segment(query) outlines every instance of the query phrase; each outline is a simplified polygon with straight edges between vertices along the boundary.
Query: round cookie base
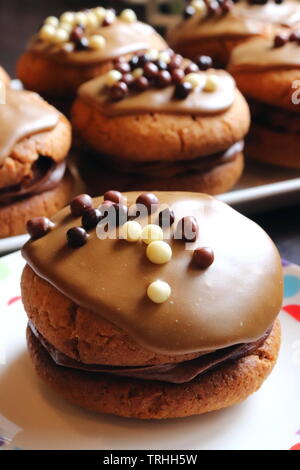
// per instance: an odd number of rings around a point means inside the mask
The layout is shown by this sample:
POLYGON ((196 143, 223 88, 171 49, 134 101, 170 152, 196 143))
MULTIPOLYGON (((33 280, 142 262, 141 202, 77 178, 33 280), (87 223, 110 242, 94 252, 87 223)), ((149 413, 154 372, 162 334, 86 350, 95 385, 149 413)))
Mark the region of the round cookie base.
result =
POLYGON ((269 337, 265 343, 253 353, 238 360, 223 365, 202 375, 190 382, 183 384, 174 384, 117 377, 101 374, 84 372, 66 368, 56 365, 28 327, 27 332, 27 340, 30 356, 36 370, 41 379, 54 391, 69 401, 91 411, 131 418, 148 419, 160 419, 186 417, 224 408, 238 403, 244 400, 251 394, 258 390, 273 368, 276 362, 280 346, 280 324, 277 318, 269 337))
POLYGON ((112 61, 108 61, 100 63, 80 65, 64 63, 61 63, 48 56, 28 51, 21 56, 17 64, 17 76, 23 83, 26 89, 32 90, 48 98, 56 98, 66 99, 74 98, 78 87, 83 83, 95 77, 105 73, 112 68, 112 61))
POLYGON ((18 235, 26 233, 26 222, 31 218, 38 216, 45 216, 50 217, 67 204, 72 197, 74 189, 74 180, 71 174, 68 172, 57 186, 50 190, 3 206, 0 205, 0 238, 4 238, 18 235))
POLYGON ((295 133, 281 132, 277 132, 260 125, 252 123, 250 131, 245 142, 245 155, 263 162, 288 168, 300 169, 300 135, 295 133))
POLYGON ((97 196, 104 193, 114 187, 123 192, 127 191, 145 189, 143 190, 187 191, 206 193, 212 195, 220 194, 227 191, 234 186, 239 179, 244 169, 244 158, 242 153, 238 153, 234 159, 221 165, 218 165, 207 171, 198 172, 195 170, 181 174, 171 178, 157 178, 128 173, 122 173, 102 166, 96 157, 83 157, 78 159, 78 165, 80 176, 88 188, 89 193, 93 196, 97 196))

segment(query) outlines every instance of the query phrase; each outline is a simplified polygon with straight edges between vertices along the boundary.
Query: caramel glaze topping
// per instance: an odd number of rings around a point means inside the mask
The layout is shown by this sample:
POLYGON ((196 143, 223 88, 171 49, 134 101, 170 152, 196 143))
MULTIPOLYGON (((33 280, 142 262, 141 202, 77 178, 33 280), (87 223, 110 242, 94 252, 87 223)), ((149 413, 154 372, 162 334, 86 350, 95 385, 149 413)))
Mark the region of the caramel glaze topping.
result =
POLYGON ((209 93, 200 87, 195 89, 184 99, 176 99, 175 95, 175 86, 172 84, 164 88, 151 88, 147 90, 131 94, 122 100, 115 102, 109 101, 105 83, 105 76, 98 77, 82 85, 79 90, 79 96, 93 105, 97 106, 103 114, 110 116, 145 113, 158 112, 174 114, 190 114, 194 115, 211 114, 221 112, 229 108, 232 104, 235 98, 236 89, 234 80, 226 71, 211 69, 205 72, 199 71, 197 73, 204 84, 211 73, 218 78, 218 85, 215 91, 209 93))
POLYGON ((233 71, 233 72, 241 70, 245 71, 248 70, 275 69, 279 68, 290 69, 300 68, 300 44, 296 41, 285 39, 285 35, 281 35, 284 42, 280 47, 276 46, 274 39, 260 38, 255 38, 240 45, 235 48, 232 53, 229 65, 229 69, 233 71))
POLYGON ((11 152, 15 144, 20 140, 35 134, 53 129, 58 124, 59 114, 54 108, 47 106, 43 106, 39 100, 36 100, 37 94, 26 91, 20 91, 6 90, 6 104, 0 106, 0 125, 1 129, 0 136, 0 166, 11 152))
POLYGON ((162 49, 168 47, 163 39, 151 26, 141 22, 127 23, 117 19, 111 25, 99 27, 96 33, 105 39, 105 48, 98 50, 85 49, 81 50, 74 50, 73 46, 69 41, 61 44, 55 44, 39 40, 38 37, 34 37, 28 47, 30 51, 34 51, 38 53, 53 55, 58 60, 75 64, 88 64, 99 63, 114 59, 118 57, 151 48, 162 49))
MULTIPOLYGON (((254 223, 223 203, 209 196, 196 193, 180 192, 155 192, 160 204, 169 207, 176 217, 171 229, 175 229, 183 217, 192 217, 198 225, 197 237, 190 250, 185 249, 185 243, 179 240, 165 240, 172 248, 172 258, 168 263, 161 265, 150 263, 146 256, 143 242, 130 243, 119 239, 98 239, 95 229, 89 231, 88 242, 78 248, 71 248, 66 242, 66 233, 70 228, 81 226, 81 217, 74 217, 67 206, 52 219, 55 225, 43 238, 29 241, 23 248, 23 256, 35 272, 76 303, 95 312, 125 331, 147 349, 162 353, 175 355, 223 348, 231 345, 255 341, 262 336, 272 323, 280 310, 282 299, 282 275, 281 262, 277 249, 264 231, 254 223), (147 287, 158 279, 169 284, 172 293, 165 302, 158 304, 151 301, 146 294, 147 287), (192 263, 194 249, 199 246, 212 247, 215 261, 206 269, 201 270, 192 263)), ((129 207, 136 203, 139 192, 124 193, 129 207)), ((153 223, 158 223, 159 207, 150 217, 153 223)), ((93 204, 95 209, 103 202, 103 198, 95 198, 93 204)), ((146 217, 138 222, 143 226, 150 222, 146 217)))

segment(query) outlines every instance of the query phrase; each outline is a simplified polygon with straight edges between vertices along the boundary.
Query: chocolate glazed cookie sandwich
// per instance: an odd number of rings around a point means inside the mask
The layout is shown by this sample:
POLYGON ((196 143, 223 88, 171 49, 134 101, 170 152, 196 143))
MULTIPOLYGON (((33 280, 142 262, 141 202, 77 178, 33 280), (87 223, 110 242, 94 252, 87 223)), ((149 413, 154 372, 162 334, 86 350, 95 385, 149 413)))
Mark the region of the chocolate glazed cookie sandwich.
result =
POLYGON ((206 56, 198 57, 197 63, 184 59, 169 49, 157 54, 152 51, 134 56, 127 64, 131 71, 123 74, 116 69, 81 86, 72 109, 72 119, 75 134, 80 138, 84 153, 79 162, 81 174, 96 196, 115 186, 122 190, 135 189, 190 190, 215 194, 228 190, 240 177, 243 167, 243 139, 249 128, 249 114, 246 102, 236 87, 233 79, 227 72, 213 69, 211 59, 206 56))
POLYGON ((291 33, 276 35, 274 39, 254 39, 236 48, 233 53, 229 66, 229 70, 234 76, 240 89, 249 101, 253 119, 251 130, 247 140, 246 152, 250 156, 262 161, 292 168, 300 168, 300 30, 291 33))
MULTIPOLYGON (((138 51, 154 48, 162 49, 166 47, 166 43, 152 27, 138 21, 135 14, 132 10, 126 9, 117 16, 114 10, 98 7, 93 9, 76 12, 65 12, 60 18, 48 17, 39 31, 32 39, 27 50, 20 58, 17 67, 18 77, 22 80, 26 87, 52 98, 65 98, 74 96, 79 85, 95 76, 103 73, 112 68, 112 61, 123 56, 129 56, 138 51)), ((122 69, 121 61, 119 67, 122 69)))
POLYGON ((261 228, 226 205, 206 195, 184 192, 126 193, 110 191, 102 198, 92 199, 87 195, 79 196, 53 218, 51 227, 41 231, 40 221, 32 220, 30 226, 31 239, 22 250, 27 263, 22 278, 22 297, 29 320, 27 335, 29 352, 37 373, 50 388, 71 402, 93 411, 135 418, 157 419, 195 415, 233 405, 245 399, 261 386, 276 362, 280 340, 280 326, 277 317, 282 302, 282 283, 281 260, 273 243, 261 228))
POLYGON ((26 233, 26 220, 39 215, 50 216, 69 202, 73 189, 73 181, 71 177, 66 171, 66 158, 71 142, 71 135, 70 124, 64 116, 33 92, 6 90, 6 102, 0 106, 0 238, 26 233))
POLYGON ((269 37, 274 35, 277 30, 293 28, 300 24, 300 6, 298 0, 214 0, 194 0, 187 5, 184 11, 183 20, 168 32, 168 42, 177 52, 193 59, 200 54, 207 54, 213 57, 216 64, 225 67, 228 61, 231 52, 235 46, 253 37, 269 37))

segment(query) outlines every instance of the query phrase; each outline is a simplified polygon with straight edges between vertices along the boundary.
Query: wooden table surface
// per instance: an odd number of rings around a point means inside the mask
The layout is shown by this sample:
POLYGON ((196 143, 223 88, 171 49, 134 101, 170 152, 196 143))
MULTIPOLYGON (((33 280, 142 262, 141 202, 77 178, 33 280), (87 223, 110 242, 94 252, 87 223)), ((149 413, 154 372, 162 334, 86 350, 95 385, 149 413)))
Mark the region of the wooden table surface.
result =
MULTIPOLYGON (((99 2, 95 2, 80 0, 53 0, 50 2, 41 2, 38 0, 0 0, 0 64, 6 68, 13 77, 14 75, 14 69, 17 58, 24 49, 26 43, 31 34, 35 32, 45 17, 52 14, 57 15, 64 11, 68 10, 92 7, 99 2)), ((257 222, 266 230, 276 243, 283 257, 288 260, 300 264, 300 200, 299 205, 288 209, 278 210, 253 216, 251 217, 257 222)), ((122 5, 127 2, 116 1, 106 2, 102 0, 101 4, 122 5)))

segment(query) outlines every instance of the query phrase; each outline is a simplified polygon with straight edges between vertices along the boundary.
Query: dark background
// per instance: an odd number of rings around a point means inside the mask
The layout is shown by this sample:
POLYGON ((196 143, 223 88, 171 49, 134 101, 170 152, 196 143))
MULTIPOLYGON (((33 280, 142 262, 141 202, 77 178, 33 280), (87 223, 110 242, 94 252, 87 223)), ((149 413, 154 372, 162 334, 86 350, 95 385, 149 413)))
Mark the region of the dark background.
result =
MULTIPOLYGON (((112 6, 117 9, 121 9, 128 6, 127 2, 119 1, 112 1, 56 0, 47 1, 31 0, 0 0, 0 64, 4 66, 13 77, 16 60, 22 52, 30 35, 38 29, 44 18, 50 15, 58 15, 64 11, 69 10, 74 10, 96 6, 100 4, 104 6, 112 6)), ((262 225, 274 240, 279 248, 283 257, 293 262, 300 263, 300 200, 299 205, 288 209, 283 209, 257 215, 252 218, 262 225)), ((138 12, 142 15, 142 9, 138 12)))

